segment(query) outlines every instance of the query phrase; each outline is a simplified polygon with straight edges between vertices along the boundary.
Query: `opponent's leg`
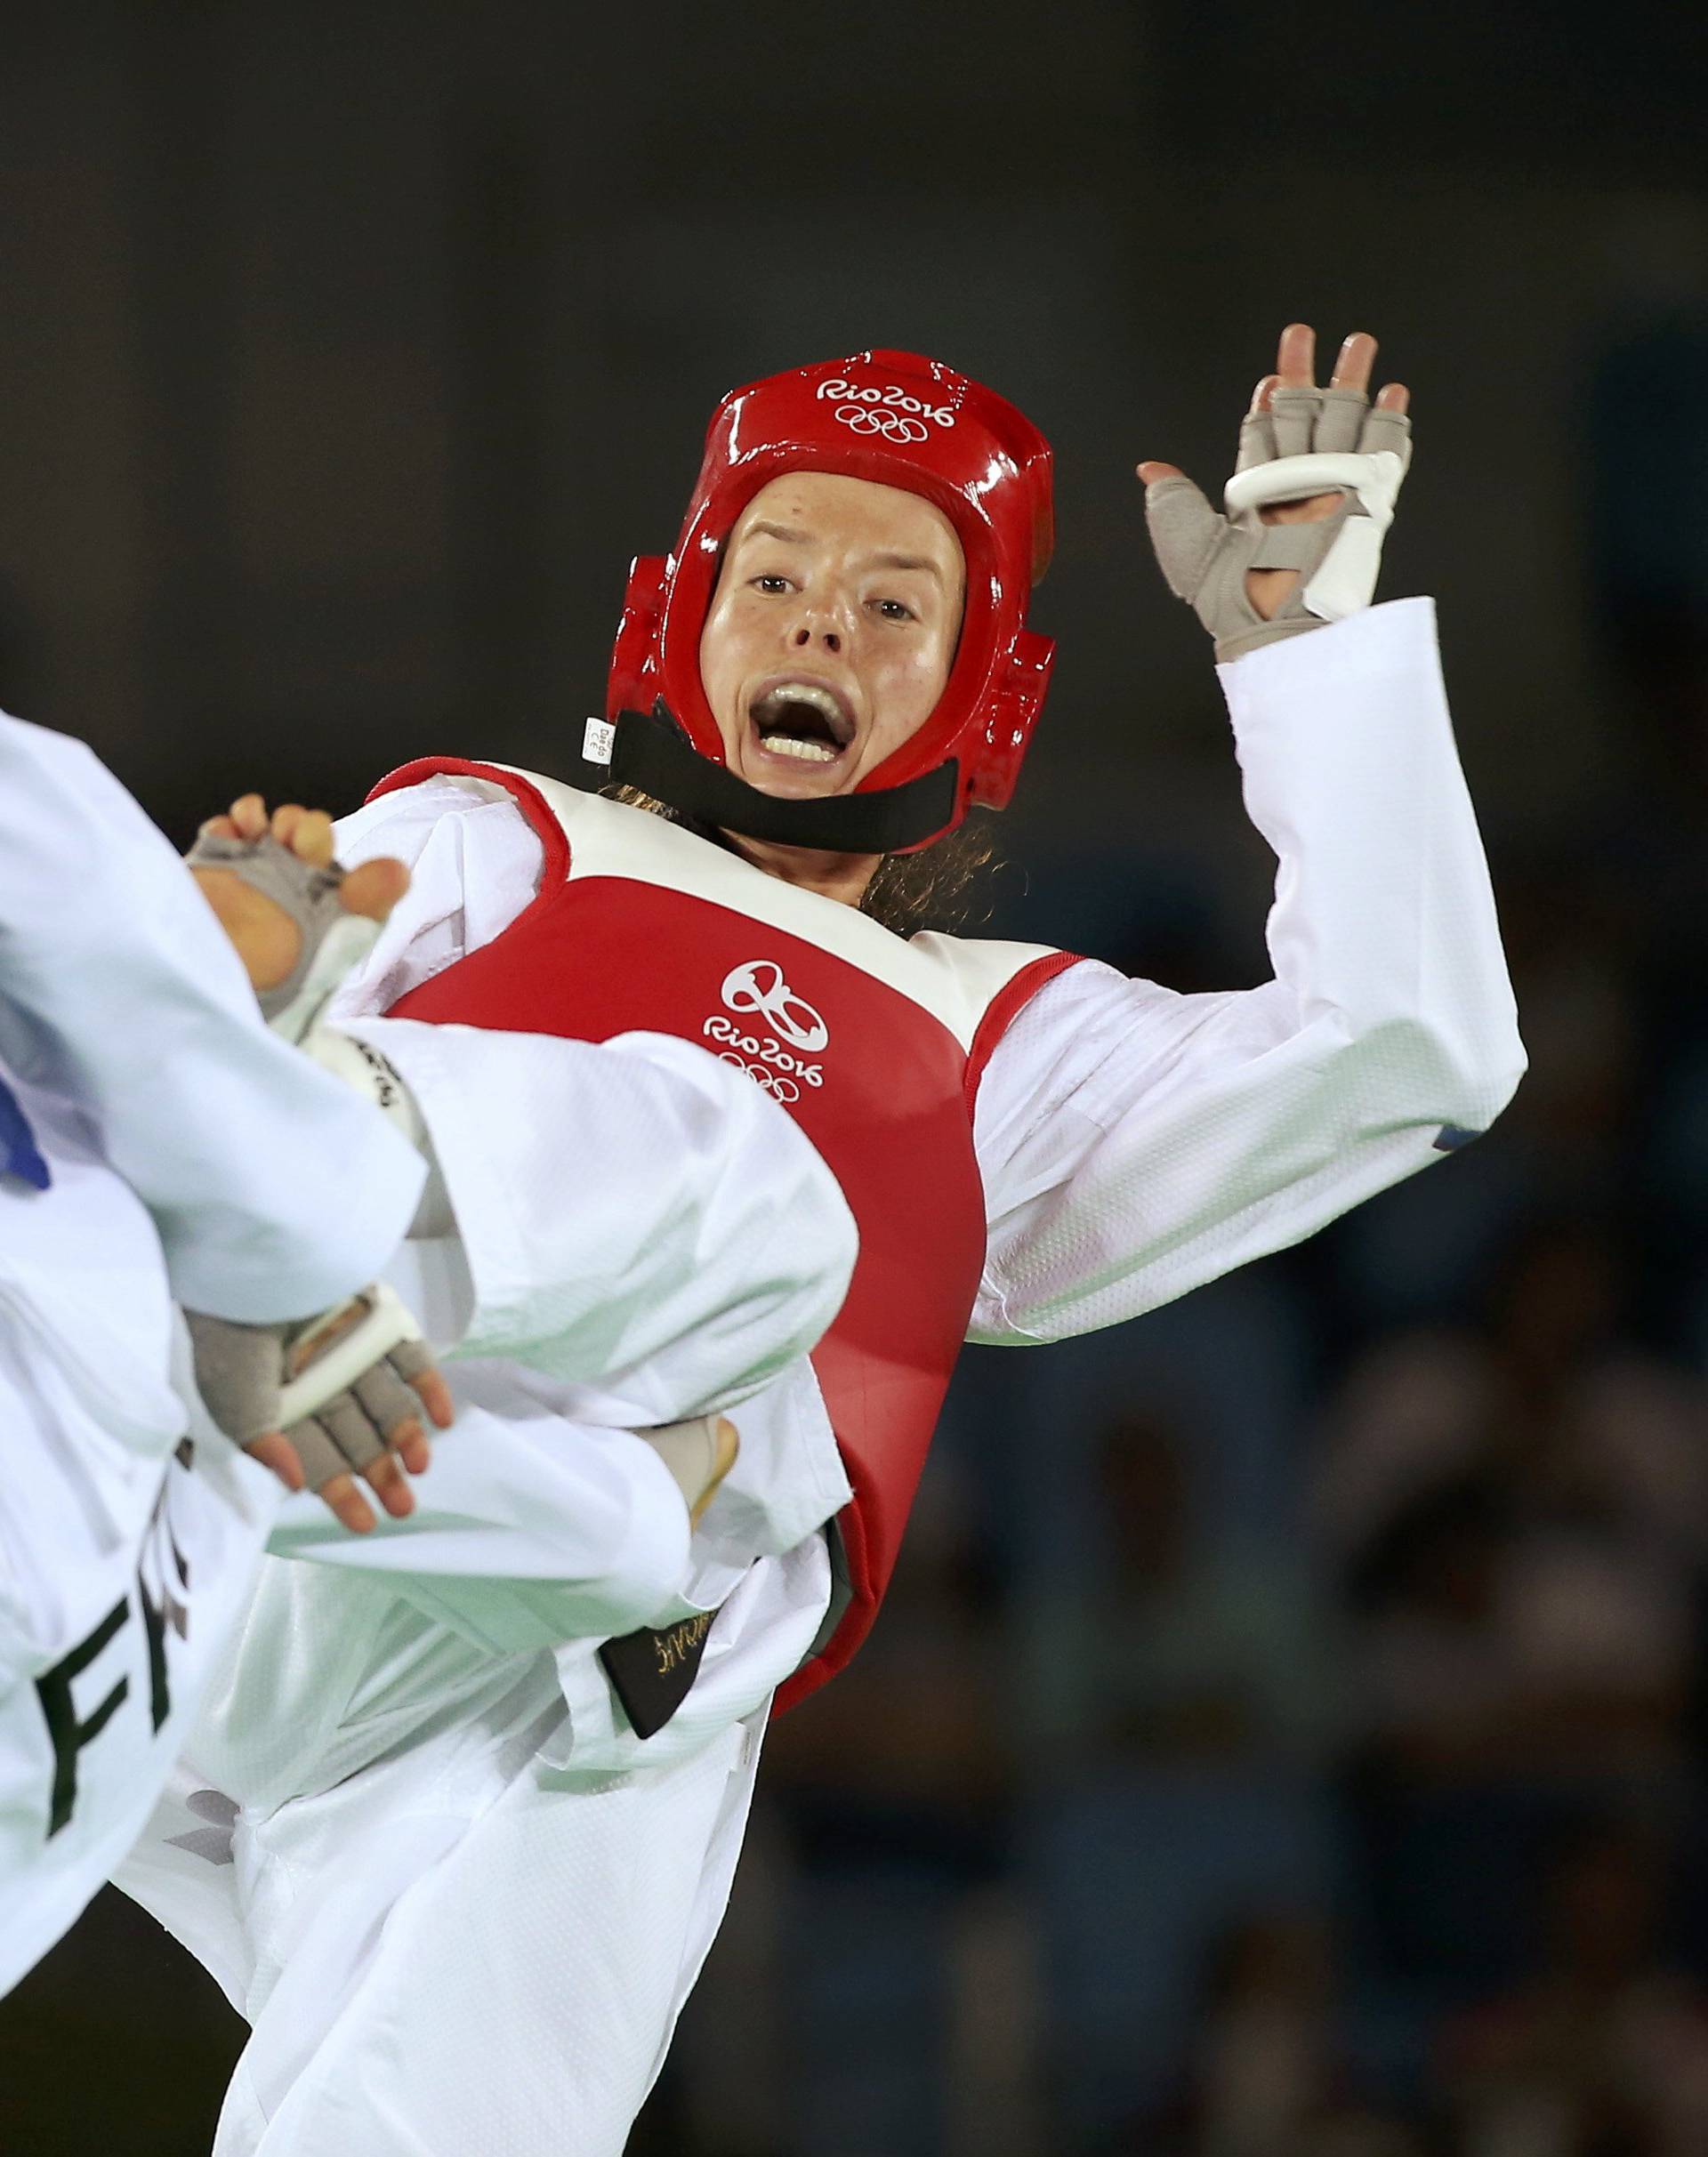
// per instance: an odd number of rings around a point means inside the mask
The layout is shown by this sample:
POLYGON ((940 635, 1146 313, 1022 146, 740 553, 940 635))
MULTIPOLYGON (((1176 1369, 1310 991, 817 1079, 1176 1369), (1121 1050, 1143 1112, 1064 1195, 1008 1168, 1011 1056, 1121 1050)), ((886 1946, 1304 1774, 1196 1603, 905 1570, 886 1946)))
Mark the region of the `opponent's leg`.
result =
MULTIPOLYGON (((726 1905, 755 1774, 761 1712, 670 1768, 603 1778, 551 1776, 530 1765, 451 1850, 406 1888, 379 1926, 351 1925, 350 1909, 324 1897, 324 1937, 299 1940, 294 1960, 313 1983, 281 1979, 261 2011, 222 2121, 214 2157, 304 2157, 346 2148, 384 2157, 456 2157, 473 2149, 504 2149, 509 2157, 619 2157, 726 1905), (303 2014, 322 2010, 325 2034, 305 2059, 303 2014)), ((415 1823, 377 1822, 369 1855, 385 1871, 395 1838, 415 1823)), ((361 1876, 346 1847, 346 1877, 361 1876)))

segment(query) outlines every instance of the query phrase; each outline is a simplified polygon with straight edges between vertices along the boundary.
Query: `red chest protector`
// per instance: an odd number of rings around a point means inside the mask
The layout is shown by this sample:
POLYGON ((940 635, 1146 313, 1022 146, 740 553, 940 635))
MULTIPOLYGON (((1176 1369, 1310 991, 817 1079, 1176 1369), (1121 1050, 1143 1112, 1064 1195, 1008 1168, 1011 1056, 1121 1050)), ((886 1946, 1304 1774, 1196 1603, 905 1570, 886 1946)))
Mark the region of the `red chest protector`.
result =
POLYGON ((1033 946, 924 936, 906 942, 847 906, 783 884, 690 833, 639 810, 495 766, 436 759, 407 766, 381 783, 378 794, 445 775, 507 791, 528 816, 545 851, 539 894, 504 932, 399 1001, 390 1016, 597 1041, 634 1029, 675 1034, 744 1068, 788 1108, 836 1177, 859 1228, 859 1256, 843 1309, 811 1357, 855 1497, 839 1519, 852 1598, 830 1643, 784 1687, 778 1704, 788 1706, 843 1666, 868 1630, 890 1575, 945 1390, 972 1311, 986 1254, 986 1208, 971 1136, 978 1078, 1000 1034, 1041 984, 1075 960, 1033 946))

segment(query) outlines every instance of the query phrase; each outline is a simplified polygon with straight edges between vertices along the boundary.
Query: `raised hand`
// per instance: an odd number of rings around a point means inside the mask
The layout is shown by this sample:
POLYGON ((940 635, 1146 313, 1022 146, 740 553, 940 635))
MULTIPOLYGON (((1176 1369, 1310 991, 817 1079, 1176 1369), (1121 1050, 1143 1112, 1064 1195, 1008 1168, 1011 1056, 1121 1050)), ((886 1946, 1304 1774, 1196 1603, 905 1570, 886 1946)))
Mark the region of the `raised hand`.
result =
POLYGON ((1346 338, 1326 390, 1315 384, 1315 333, 1298 322, 1282 332, 1275 372, 1260 380, 1241 431, 1237 472, 1226 489, 1227 517, 1220 516, 1178 466, 1152 460, 1138 465, 1147 489, 1147 514, 1160 564, 1172 591, 1193 604, 1215 639, 1218 657, 1235 658, 1258 645, 1334 620, 1367 604, 1374 591, 1382 539, 1410 455, 1409 392, 1402 383, 1386 386, 1371 408, 1367 394, 1377 341, 1362 331, 1346 338))

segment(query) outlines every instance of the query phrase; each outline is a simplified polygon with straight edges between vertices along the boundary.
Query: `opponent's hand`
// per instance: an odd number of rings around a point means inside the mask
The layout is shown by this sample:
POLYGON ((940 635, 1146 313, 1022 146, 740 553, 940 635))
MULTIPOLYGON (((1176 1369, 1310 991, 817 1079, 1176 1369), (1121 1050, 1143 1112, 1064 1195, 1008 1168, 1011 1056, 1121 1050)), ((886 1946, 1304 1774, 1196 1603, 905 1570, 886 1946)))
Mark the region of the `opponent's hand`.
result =
POLYGON ((1409 391, 1401 383, 1384 387, 1372 409, 1366 398, 1377 341, 1362 332, 1345 339, 1328 389, 1315 386, 1315 334, 1309 325, 1293 323, 1281 334, 1276 372, 1261 379, 1241 432, 1237 468, 1224 494, 1229 515, 1221 517, 1177 466, 1150 460, 1136 468, 1147 488, 1147 516, 1160 565, 1172 590, 1193 605, 1216 640, 1217 657, 1229 660, 1264 643, 1339 619, 1369 603, 1374 588, 1382 543, 1410 455, 1409 391))
POLYGON ((388 1514, 402 1518, 414 1509, 415 1499, 406 1476, 424 1473, 431 1459, 423 1416, 442 1429, 454 1421, 450 1393, 407 1310, 390 1291, 375 1286, 314 1319, 272 1325, 247 1324, 186 1311, 198 1390, 214 1421, 294 1491, 313 1488, 348 1529, 365 1533, 375 1526, 375 1516, 354 1479, 364 1477, 388 1514))
POLYGON ((334 863, 332 820, 324 812, 290 804, 269 813, 260 794, 247 794, 203 825, 187 863, 249 973, 265 1017, 292 1041, 302 1039, 336 985, 362 958, 410 881, 404 864, 390 857, 375 858, 345 873, 334 863))

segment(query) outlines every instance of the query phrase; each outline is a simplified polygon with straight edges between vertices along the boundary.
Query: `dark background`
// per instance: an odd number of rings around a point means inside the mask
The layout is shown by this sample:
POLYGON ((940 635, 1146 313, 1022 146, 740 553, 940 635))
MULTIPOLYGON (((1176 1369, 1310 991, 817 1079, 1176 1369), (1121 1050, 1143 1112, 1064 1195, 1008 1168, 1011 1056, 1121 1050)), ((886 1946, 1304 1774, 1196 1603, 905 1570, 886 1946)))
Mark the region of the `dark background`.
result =
MULTIPOLYGON (((1034 619, 1062 641, 1056 686, 993 889, 996 928, 1091 951, 1185 989, 1259 980, 1269 857, 1245 825, 1208 650, 1149 563, 1132 463, 1169 456, 1213 487, 1283 321, 1380 335, 1379 376, 1411 383, 1419 451, 1388 551, 1383 592, 1435 593, 1459 734, 1494 860, 1534 1073, 1495 1134, 1317 1241, 1131 1326, 1040 1356, 969 1357, 891 1611, 856 1672, 777 1732, 733 1914, 633 2149, 696 2157, 980 2157, 1152 2151, 1188 2157, 1682 2157, 1708 2146, 1708 1842, 1703 1826, 1708 1201, 1708 210, 1703 146, 1708 40, 1699 11, 1057 4, 786 7, 65 3, 0 10, 0 702, 91 740, 176 839, 245 785, 345 808, 392 763, 439 749, 554 767, 595 707, 627 558, 673 537, 712 402, 736 381, 874 343, 934 352, 1018 400, 1057 444, 1060 548, 1034 619)), ((0 2152, 172 2157, 204 2149, 240 2028, 196 1968, 111 1895, 0 2011, 0 2152)))

